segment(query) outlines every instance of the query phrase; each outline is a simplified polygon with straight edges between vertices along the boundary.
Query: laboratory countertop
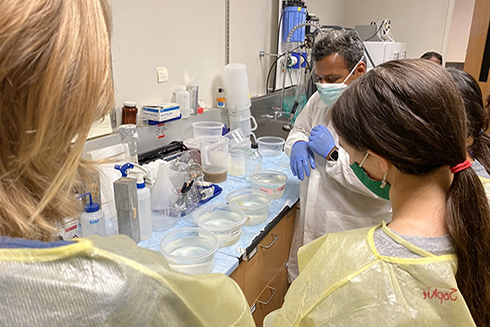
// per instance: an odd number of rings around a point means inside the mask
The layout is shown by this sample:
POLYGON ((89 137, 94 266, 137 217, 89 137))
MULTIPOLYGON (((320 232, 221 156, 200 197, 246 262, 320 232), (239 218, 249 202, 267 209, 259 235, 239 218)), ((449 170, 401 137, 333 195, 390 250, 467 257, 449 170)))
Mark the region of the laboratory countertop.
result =
MULTIPOLYGON (((292 175, 287 155, 283 152, 280 156, 271 157, 263 156, 262 170, 276 170, 285 173, 288 177, 283 197, 274 200, 269 208, 268 216, 264 223, 253 226, 243 226, 242 230, 242 234, 238 242, 228 247, 218 248, 215 257, 214 266, 212 272, 230 275, 238 266, 244 255, 248 254, 266 234, 299 199, 300 184, 298 179, 292 175)), ((228 180, 218 185, 223 188, 223 192, 202 206, 220 203, 226 203, 226 195, 233 191, 244 188, 251 188, 250 181, 243 177, 237 177, 228 175, 227 179, 228 180)), ((178 225, 171 229, 163 232, 153 232, 152 238, 140 242, 138 246, 158 251, 160 242, 163 236, 169 232, 177 229, 191 226, 189 221, 192 221, 193 211, 179 221, 178 225)))

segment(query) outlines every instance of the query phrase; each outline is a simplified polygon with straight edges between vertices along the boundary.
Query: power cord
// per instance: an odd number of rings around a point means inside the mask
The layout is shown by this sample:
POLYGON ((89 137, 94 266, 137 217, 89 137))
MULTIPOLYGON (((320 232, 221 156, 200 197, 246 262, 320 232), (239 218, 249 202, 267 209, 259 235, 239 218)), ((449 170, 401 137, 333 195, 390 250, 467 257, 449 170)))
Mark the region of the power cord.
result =
POLYGON ((378 37, 382 40, 384 41, 395 42, 395 40, 391 32, 391 20, 387 19, 384 20, 377 23, 377 25, 381 27, 379 28, 378 29, 378 37))
MULTIPOLYGON (((272 63, 267 75, 265 87, 266 87, 266 94, 269 94, 269 86, 268 88, 270 76, 273 69, 277 64, 280 58, 281 58, 287 53, 285 52, 276 57, 276 60, 272 63)), ((301 45, 291 50, 291 52, 292 52, 305 46, 303 45, 301 45)), ((273 93, 275 90, 275 82, 272 91, 273 93)), ((306 61, 308 63, 308 67, 310 66, 308 62, 306 61)), ((287 68, 287 65, 286 66, 287 68)))
POLYGON ((376 30, 374 34, 368 38, 363 41, 369 41, 376 36, 380 37, 379 36, 378 34, 382 26, 383 25, 379 25, 375 22, 371 22, 371 25, 375 25, 376 26, 376 30))

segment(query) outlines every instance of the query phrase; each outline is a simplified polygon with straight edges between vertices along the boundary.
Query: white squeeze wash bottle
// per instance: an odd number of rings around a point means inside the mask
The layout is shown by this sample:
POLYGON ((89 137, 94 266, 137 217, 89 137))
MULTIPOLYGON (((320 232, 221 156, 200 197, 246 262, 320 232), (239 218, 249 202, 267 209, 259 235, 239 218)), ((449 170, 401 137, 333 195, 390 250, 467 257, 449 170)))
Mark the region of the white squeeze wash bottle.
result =
POLYGON ((106 231, 105 216, 98 203, 92 202, 92 198, 91 193, 85 193, 80 197, 89 196, 89 203, 85 204, 84 211, 80 217, 80 226, 82 237, 87 237, 93 235, 106 236, 106 231))
POLYGON ((146 187, 145 182, 143 176, 139 175, 137 178, 137 185, 138 207, 138 212, 140 227, 140 232, 141 240, 146 240, 152 237, 152 232, 151 209, 151 195, 150 188, 146 187))

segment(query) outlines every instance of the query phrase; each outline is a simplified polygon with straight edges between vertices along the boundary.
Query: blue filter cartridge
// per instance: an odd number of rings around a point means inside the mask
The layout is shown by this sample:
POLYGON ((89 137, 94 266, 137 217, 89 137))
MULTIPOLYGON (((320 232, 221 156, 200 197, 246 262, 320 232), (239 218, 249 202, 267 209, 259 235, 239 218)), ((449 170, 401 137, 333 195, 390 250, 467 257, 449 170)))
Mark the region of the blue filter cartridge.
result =
MULTIPOLYGON (((283 40, 286 41, 289 33, 294 27, 306 21, 306 8, 302 7, 293 6, 289 6, 284 8, 283 19, 283 40)), ((290 39, 291 42, 303 42, 305 38, 305 26, 304 26, 296 30, 295 30, 290 39)))

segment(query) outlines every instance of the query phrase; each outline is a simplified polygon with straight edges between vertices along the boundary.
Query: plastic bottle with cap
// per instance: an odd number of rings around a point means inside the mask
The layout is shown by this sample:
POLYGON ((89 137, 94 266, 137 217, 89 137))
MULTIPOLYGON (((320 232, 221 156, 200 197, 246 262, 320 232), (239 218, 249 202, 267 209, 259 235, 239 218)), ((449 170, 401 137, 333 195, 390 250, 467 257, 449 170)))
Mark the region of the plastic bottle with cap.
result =
POLYGON ((189 91, 186 90, 186 86, 182 85, 181 85, 177 88, 176 95, 176 101, 180 106, 180 107, 182 118, 189 118, 191 110, 190 109, 190 95, 189 91))
POLYGON ((80 225, 81 233, 82 237, 86 237, 94 235, 106 236, 106 231, 105 216, 98 203, 92 202, 92 198, 91 193, 86 193, 79 197, 89 196, 89 203, 85 204, 84 211, 80 217, 80 225))
POLYGON ((141 240, 146 240, 152 237, 152 232, 151 209, 151 195, 150 188, 146 187, 144 179, 142 175, 137 176, 137 186, 138 208, 138 213, 140 225, 140 232, 141 240))
POLYGON ((226 104, 226 98, 225 93, 223 88, 218 88, 216 99, 217 103, 217 107, 220 108, 225 108, 226 104))
POLYGON ((144 176, 150 175, 146 168, 134 163, 126 163, 123 165, 115 165, 114 168, 120 171, 123 177, 132 177, 137 179, 137 189, 138 207, 138 211, 140 230, 140 240, 146 240, 152 237, 151 205, 151 191, 146 185, 144 180, 144 176))

